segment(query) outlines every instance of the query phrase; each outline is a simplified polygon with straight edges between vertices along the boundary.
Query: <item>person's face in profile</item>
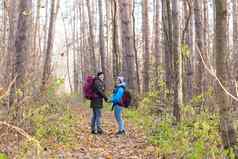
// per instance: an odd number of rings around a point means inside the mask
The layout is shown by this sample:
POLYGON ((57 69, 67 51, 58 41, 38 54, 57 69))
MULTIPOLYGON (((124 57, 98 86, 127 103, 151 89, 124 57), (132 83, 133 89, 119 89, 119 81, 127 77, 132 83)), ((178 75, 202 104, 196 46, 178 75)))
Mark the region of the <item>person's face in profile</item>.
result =
POLYGON ((99 79, 103 81, 104 79, 104 74, 101 74, 99 77, 99 79))

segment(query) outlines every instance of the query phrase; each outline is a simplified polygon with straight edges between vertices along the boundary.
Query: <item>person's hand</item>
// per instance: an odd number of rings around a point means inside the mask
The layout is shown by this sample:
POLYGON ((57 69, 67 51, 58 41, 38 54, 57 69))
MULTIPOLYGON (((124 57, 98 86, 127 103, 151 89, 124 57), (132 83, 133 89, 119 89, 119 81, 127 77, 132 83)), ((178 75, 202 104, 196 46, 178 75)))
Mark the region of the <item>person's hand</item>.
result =
POLYGON ((112 103, 112 101, 113 100, 109 99, 105 102, 110 103, 112 103))
POLYGON ((106 97, 104 97, 105 102, 108 102, 108 98, 106 97))

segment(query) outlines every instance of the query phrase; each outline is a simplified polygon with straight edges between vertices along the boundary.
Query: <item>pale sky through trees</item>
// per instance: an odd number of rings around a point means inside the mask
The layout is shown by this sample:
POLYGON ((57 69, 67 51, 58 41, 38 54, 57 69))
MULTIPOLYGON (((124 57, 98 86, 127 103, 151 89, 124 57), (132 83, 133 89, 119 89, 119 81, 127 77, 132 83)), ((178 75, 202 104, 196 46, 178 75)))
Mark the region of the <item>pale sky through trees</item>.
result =
MULTIPOLYGON (((56 74, 62 78, 67 78, 65 79, 66 83, 66 90, 69 90, 69 87, 66 70, 66 55, 65 53, 63 57, 59 55, 63 52, 66 53, 65 45, 64 27, 63 24, 62 18, 64 18, 67 27, 69 27, 70 22, 72 21, 74 4, 74 0, 61 0, 59 12, 57 16, 57 20, 55 30, 55 39, 54 54, 53 61, 54 65, 58 64, 56 68, 56 74)), ((141 0, 136 0, 135 14, 136 30, 136 34, 141 35, 142 16, 141 12, 142 8, 141 6, 142 2, 141 0)), ((155 0, 148 0, 150 1, 149 6, 149 12, 150 30, 150 34, 153 30, 153 22, 154 18, 153 13, 153 1, 155 0)), ((212 0, 209 0, 209 5, 208 3, 209 11, 209 22, 208 20, 209 26, 212 26, 214 21, 213 18, 212 0)), ((99 18, 97 13, 93 18, 97 18, 97 25, 92 26, 97 30, 95 37, 96 41, 98 41, 98 36, 99 18)), ((70 42, 72 28, 70 29, 68 28, 67 31, 69 35, 69 40, 70 42)), ((69 53, 70 57, 70 65, 72 65, 72 53, 69 53)), ((85 20, 88 21, 87 14, 86 12, 87 8, 85 8, 85 20)), ((232 26, 231 24, 232 18, 230 18, 230 31, 232 31, 232 26)), ((210 27, 209 35, 214 33, 210 32, 214 29, 210 27)), ((96 3, 96 0, 95 0, 96 10, 98 11, 96 3)), ((232 35, 230 38, 230 42, 232 43, 232 35)), ((104 20, 106 20, 105 13, 104 11, 104 20)), ((105 5, 103 2, 103 6, 105 9, 105 5)), ((180 7, 183 6, 181 2, 180 7)), ((72 68, 71 71, 71 77, 72 75, 72 68)), ((232 8, 231 4, 229 8, 232 8)))
MULTIPOLYGON (((61 0, 59 14, 58 12, 57 19, 55 29, 55 42, 53 60, 53 66, 54 64, 56 70, 55 72, 57 76, 61 78, 65 78, 65 87, 66 91, 69 91, 69 86, 67 72, 67 64, 65 42, 64 27, 62 18, 64 18, 66 25, 66 27, 68 27, 72 20, 73 16, 74 0, 61 0), (61 54, 63 50, 64 55, 62 58, 61 54)), ((141 32, 142 15, 141 14, 141 0, 137 0, 136 6, 135 9, 135 17, 137 33, 141 32)), ((150 13, 149 20, 152 21, 153 19, 153 0, 150 0, 150 10, 149 8, 150 13)), ((68 36, 70 42, 72 28, 68 29, 67 30, 67 31, 69 35, 69 38, 68 36)), ((72 65, 72 57, 73 59, 72 53, 69 53, 70 57, 70 65, 72 65)), ((97 42, 98 40, 98 32, 95 32, 95 38, 97 42)), ((70 68, 71 76, 73 76, 73 70, 71 69, 70 68)), ((84 17, 86 21, 88 20, 87 15, 87 13, 85 13, 86 18, 84 17)), ((96 23, 98 24, 93 26, 94 27, 99 27, 99 22, 96 23)), ((96 15, 97 21, 99 21, 99 17, 97 16, 96 15)), ((149 27, 151 27, 150 31, 152 31, 152 26, 149 27)), ((105 4, 103 4, 103 7, 105 7, 105 4)), ((85 8, 85 12, 86 10, 88 8, 85 8)), ((104 11, 104 15, 105 17, 105 12, 104 11)), ((96 2, 95 0, 95 4, 96 6, 96 2)))

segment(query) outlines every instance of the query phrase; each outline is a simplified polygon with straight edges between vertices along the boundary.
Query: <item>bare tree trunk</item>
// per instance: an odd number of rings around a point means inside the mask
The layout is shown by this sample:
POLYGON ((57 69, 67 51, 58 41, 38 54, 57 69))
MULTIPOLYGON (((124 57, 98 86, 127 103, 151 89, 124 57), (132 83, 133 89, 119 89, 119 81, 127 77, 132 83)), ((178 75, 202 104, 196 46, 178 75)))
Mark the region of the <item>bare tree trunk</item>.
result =
MULTIPOLYGON (((15 72, 15 57, 16 47, 15 49, 16 33, 18 20, 18 16, 17 12, 18 8, 18 3, 17 3, 13 0, 11 0, 9 4, 10 8, 9 19, 9 26, 8 43, 7 53, 6 68, 5 72, 6 82, 6 87, 9 85, 10 81, 14 79, 16 75, 15 72)), ((10 107, 14 102, 15 94, 15 89, 16 88, 12 87, 10 93, 8 105, 9 104, 10 107)))
POLYGON ((132 27, 130 19, 130 1, 126 0, 120 0, 118 4, 119 4, 120 11, 121 29, 121 36, 123 55, 123 70, 122 70, 126 80, 128 83, 128 87, 133 90, 135 90, 135 80, 136 82, 135 73, 135 61, 133 49, 132 29, 132 27))
POLYGON ((7 37, 6 38, 7 34, 7 18, 8 20, 7 11, 7 3, 6 5, 7 1, 6 3, 5 1, 0 3, 2 3, 1 20, 1 24, 2 30, 0 34, 1 41, 0 44, 0 57, 1 57, 0 61, 0 65, 5 67, 0 68, 0 75, 1 73, 0 80, 0 85, 5 86, 3 87, 7 87, 7 84, 8 80, 6 79, 3 80, 3 79, 5 77, 1 76, 5 74, 5 70, 8 70, 5 68, 3 68, 8 66, 4 63, 7 63, 7 54, 8 56, 7 49, 7 45, 6 41, 7 37))
POLYGON ((99 14, 99 24, 100 22, 99 29, 99 36, 100 50, 101 64, 101 68, 105 75, 106 87, 107 89, 108 87, 108 80, 107 82, 108 76, 107 74, 108 70, 106 69, 105 56, 105 46, 104 39, 105 41, 104 36, 104 22, 103 18, 104 14, 103 16, 102 0, 98 0, 99 14))
MULTIPOLYGON (((227 1, 225 0, 216 0, 216 32, 216 73, 222 84, 225 86, 227 85, 227 73, 225 61, 226 61, 227 47, 227 36, 226 32, 228 28, 227 27, 227 1)), ((227 95, 220 86, 221 85, 217 85, 216 90, 216 98, 217 104, 220 109, 220 125, 221 135, 224 147, 227 149, 232 148, 236 151, 236 157, 238 157, 238 151, 236 146, 236 134, 233 123, 230 113, 230 108, 231 108, 228 104, 228 99, 227 95)))
POLYGON ((80 49, 80 45, 81 41, 80 32, 81 28, 79 27, 80 25, 80 16, 81 12, 80 14, 81 3, 79 2, 77 2, 77 7, 75 7, 76 16, 75 19, 76 19, 75 34, 76 38, 75 36, 77 42, 76 43, 76 60, 77 80, 78 85, 77 90, 78 95, 79 94, 81 100, 83 96, 81 95, 83 94, 82 87, 83 86, 82 81, 83 81, 82 76, 82 71, 81 66, 82 62, 80 49), (79 29, 76 29, 77 28, 79 29))
POLYGON ((44 55, 44 59, 46 57, 46 53, 45 55, 47 48, 47 42, 48 36, 47 38, 48 33, 47 35, 48 32, 47 27, 48 29, 47 25, 48 27, 48 21, 49 17, 48 19, 49 15, 48 10, 49 0, 45 0, 45 17, 44 32, 44 46, 43 44, 44 48, 43 46, 43 52, 45 56, 44 55))
POLYGON ((66 51, 66 57, 67 63, 66 61, 67 72, 68 80, 71 94, 73 92, 73 88, 71 80, 70 67, 70 61, 69 61, 70 59, 69 54, 70 50, 69 46, 70 48, 69 44, 70 46, 69 41, 67 29, 68 31, 68 29, 65 22, 64 18, 62 18, 64 30, 65 43, 66 51))
MULTIPOLYGON (((7 33, 7 5, 5 1, 1 2, 3 3, 2 23, 3 31, 2 39, 1 50, 2 50, 0 54, 1 57, 5 56, 5 55, 7 52, 7 46, 6 41, 7 37, 6 39, 7 33)), ((0 59, 0 63, 1 65, 1 61, 0 59)))
POLYGON ((135 58, 136 72, 137 87, 139 94, 141 91, 140 86, 140 82, 139 69, 138 54, 138 52, 136 46, 136 33, 135 18, 135 12, 134 14, 135 10, 135 0, 132 2, 134 3, 132 12, 133 24, 133 46, 135 54, 135 58))
POLYGON ((80 28, 80 34, 79 32, 80 38, 80 48, 79 46, 80 54, 80 63, 81 77, 81 92, 82 90, 82 82, 83 82, 82 80, 85 79, 85 74, 88 73, 89 73, 89 68, 87 66, 89 65, 85 65, 85 60, 86 60, 84 55, 84 51, 85 53, 86 51, 85 45, 86 47, 88 40, 84 37, 86 37, 85 28, 86 24, 85 23, 85 18, 82 17, 85 17, 84 0, 82 0, 79 6, 79 12, 80 28))
POLYGON ((193 41, 194 35, 194 30, 193 32, 194 24, 193 22, 194 18, 194 12, 192 8, 193 8, 193 1, 191 1, 191 17, 189 27, 189 33, 188 37, 189 35, 188 43, 190 47, 190 55, 188 59, 188 68, 187 73, 188 81, 187 85, 188 95, 188 101, 191 101, 193 96, 193 84, 194 70, 193 68, 194 62, 193 58, 194 54, 194 46, 195 44, 196 46, 196 42, 194 45, 194 40, 193 41))
POLYGON ((189 102, 192 100, 193 94, 193 66, 193 51, 194 45, 193 40, 194 34, 193 27, 194 29, 193 18, 193 2, 191 1, 185 1, 183 2, 184 8, 184 13, 186 18, 185 27, 183 31, 182 41, 183 47, 187 47, 189 54, 186 54, 184 58, 185 58, 184 63, 185 70, 186 76, 185 74, 186 84, 185 102, 189 102))
POLYGON ((95 48, 95 43, 93 30, 92 21, 91 9, 90 4, 90 0, 86 0, 87 2, 88 17, 89 19, 89 34, 90 34, 89 38, 89 42, 90 46, 89 45, 90 53, 90 64, 91 70, 90 68, 91 73, 96 73, 97 64, 96 63, 95 48))
POLYGON ((113 77, 115 80, 118 75, 119 75, 120 69, 119 54, 118 37, 119 39, 118 35, 118 31, 117 18, 117 4, 116 0, 113 0, 112 2, 113 8, 112 6, 113 10, 113 28, 112 26, 113 30, 112 33, 114 34, 112 36, 113 40, 113 46, 112 50, 113 54, 113 77))
MULTIPOLYGON (((200 0, 194 0, 194 7, 195 25, 195 43, 201 51, 204 56, 204 50, 203 33, 204 29, 203 31, 202 14, 202 8, 201 4, 202 4, 200 0)), ((204 70, 201 58, 198 55, 197 57, 198 62, 197 69, 196 85, 197 89, 196 94, 199 95, 202 93, 202 86, 203 74, 204 70)), ((196 49, 196 54, 197 56, 199 50, 196 49)), ((196 46, 195 48, 197 48, 196 46)))
POLYGON ((233 54, 232 59, 233 59, 232 63, 233 69, 232 68, 233 72, 233 73, 235 77, 236 81, 238 81, 238 59, 237 61, 238 55, 238 2, 237 0, 233 0, 233 54))
POLYGON ((180 120, 180 107, 182 106, 183 102, 182 80, 182 55, 180 49, 181 43, 179 23, 179 3, 177 0, 173 0, 172 6, 173 28, 173 55, 174 61, 173 59, 174 65, 174 85, 173 89, 174 93, 174 107, 173 114, 175 117, 177 122, 181 121, 180 120))
MULTIPOLYGON (((208 31, 209 33, 208 17, 209 12, 208 5, 208 0, 203 0, 203 46, 204 44, 203 48, 204 52, 203 50, 203 56, 206 61, 208 61, 208 50, 209 46, 208 41, 208 31)), ((209 82, 208 77, 208 73, 206 72, 204 67, 201 69, 203 69, 202 71, 204 72, 202 80, 202 85, 204 90, 206 91, 208 88, 209 82)))
POLYGON ((171 5, 170 1, 166 0, 168 1, 162 1, 162 6, 163 12, 162 10, 163 18, 163 25, 165 45, 165 63, 166 85, 170 93, 172 89, 172 84, 173 78, 172 74, 173 70, 172 61, 172 26, 171 21, 172 23, 171 17, 172 19, 171 10, 171 5))
POLYGON ((149 75, 150 56, 149 45, 149 27, 148 10, 148 0, 143 0, 142 3, 142 21, 143 22, 142 27, 143 45, 143 51, 144 49, 143 56, 143 92, 148 92, 149 90, 149 80, 150 82, 149 75))
MULTIPOLYGON (((29 53, 31 46, 29 46, 31 38, 31 27, 32 21, 31 23, 32 9, 32 1, 30 0, 20 0, 19 3, 18 14, 18 18, 16 34, 15 45, 15 56, 16 62, 15 60, 14 70, 16 77, 16 90, 13 92, 22 92, 20 93, 22 94, 17 96, 17 101, 21 100, 24 96, 25 92, 26 72, 27 63, 28 63, 27 59, 27 55, 29 55, 29 53)), ((17 106, 17 111, 16 109, 17 115, 17 119, 20 119, 21 114, 19 106, 17 106)))
MULTIPOLYGON (((9 72, 12 72, 12 67, 11 69, 12 64, 11 63, 13 59, 12 60, 14 53, 15 55, 15 37, 18 18, 17 12, 18 4, 14 0, 10 0, 9 5, 9 29, 8 40, 7 57, 6 62, 6 71, 5 69, 6 76, 4 77, 9 77, 6 75, 9 75, 9 72)), ((6 79, 6 86, 8 86, 8 85, 11 80, 12 79, 6 79)))
POLYGON ((51 59, 53 46, 54 40, 54 30, 55 24, 57 13, 59 6, 59 1, 57 4, 57 0, 52 0, 51 7, 51 12, 49 25, 48 38, 46 53, 45 52, 46 56, 44 60, 44 65, 42 81, 42 87, 43 89, 46 85, 49 79, 51 72, 51 59))
POLYGON ((38 60, 37 57, 37 52, 38 52, 36 48, 37 46, 37 40, 36 42, 37 38, 37 34, 39 22, 40 14, 41 0, 37 0, 37 5, 36 16, 34 26, 33 42, 33 46, 32 53, 33 57, 32 66, 33 71, 34 71, 38 68, 37 61, 38 60))
MULTIPOLYGON (((81 57, 82 59, 81 68, 83 68, 82 73, 82 78, 84 79, 86 74, 92 73, 92 69, 90 60, 86 53, 84 52, 88 52, 87 47, 89 47, 89 50, 95 47, 93 46, 87 46, 90 45, 90 44, 89 40, 85 37, 87 37, 86 30, 86 22, 84 16, 85 18, 85 9, 84 5, 83 5, 85 1, 83 0, 82 1, 80 9, 80 29, 81 31, 80 34, 83 35, 81 36, 86 38, 82 38, 80 45, 81 57)), ((90 33, 89 38, 91 38, 91 34, 90 33)), ((91 58, 91 51, 89 54, 91 58)), ((91 18, 91 14, 90 12, 90 16, 91 18)), ((94 45, 94 43, 91 43, 92 44, 94 45)), ((87 2, 85 3, 90 3, 88 2, 87 2)))
MULTIPOLYGON (((73 35, 73 64, 74 80, 74 93, 79 93, 79 73, 78 68, 79 70, 78 65, 78 55, 76 55, 76 42, 77 44, 79 43, 78 38, 76 40, 77 35, 76 37, 76 24, 77 26, 76 22, 77 24, 76 15, 76 7, 74 8, 73 19, 73 30, 72 35, 73 33, 72 37, 73 35)), ((76 2, 75 7, 77 4, 76 2)), ((78 48, 77 49, 78 51, 78 48)))
POLYGON ((156 5, 155 10, 156 14, 155 12, 155 23, 154 27, 155 31, 154 46, 155 65, 155 75, 156 81, 155 79, 156 85, 155 84, 156 88, 159 84, 160 75, 159 74, 159 67, 161 64, 161 59, 160 42, 160 0, 155 0, 156 5))

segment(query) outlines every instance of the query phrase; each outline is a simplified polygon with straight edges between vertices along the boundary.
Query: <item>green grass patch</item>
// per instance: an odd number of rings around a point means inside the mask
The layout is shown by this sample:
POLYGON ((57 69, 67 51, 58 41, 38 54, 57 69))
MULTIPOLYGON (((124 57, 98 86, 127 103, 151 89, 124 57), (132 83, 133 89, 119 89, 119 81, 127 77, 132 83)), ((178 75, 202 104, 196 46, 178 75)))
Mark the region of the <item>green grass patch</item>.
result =
POLYGON ((7 155, 3 153, 0 153, 0 159, 8 159, 7 155))

